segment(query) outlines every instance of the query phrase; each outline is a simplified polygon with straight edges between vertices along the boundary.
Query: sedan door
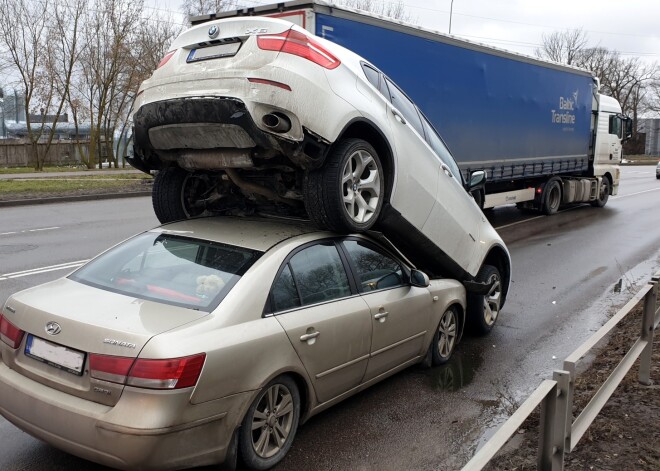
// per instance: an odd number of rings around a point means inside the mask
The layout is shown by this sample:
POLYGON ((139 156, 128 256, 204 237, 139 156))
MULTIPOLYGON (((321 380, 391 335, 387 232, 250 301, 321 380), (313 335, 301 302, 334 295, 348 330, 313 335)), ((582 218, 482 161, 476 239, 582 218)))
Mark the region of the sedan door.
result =
POLYGON ((325 402, 357 386, 362 382, 368 364, 372 330, 370 309, 363 299, 355 294, 348 277, 342 260, 334 242, 330 241, 305 247, 294 253, 282 268, 271 290, 270 299, 271 307, 302 362, 314 387, 319 404, 325 402))
POLYGON ((405 281, 405 276, 402 265, 392 257, 373 245, 361 240, 347 239, 342 244, 348 255, 352 269, 358 281, 358 289, 369 306, 373 331, 368 368, 364 381, 368 381, 420 355, 424 348, 423 342, 425 334, 430 327, 432 298, 427 288, 414 287, 405 281))

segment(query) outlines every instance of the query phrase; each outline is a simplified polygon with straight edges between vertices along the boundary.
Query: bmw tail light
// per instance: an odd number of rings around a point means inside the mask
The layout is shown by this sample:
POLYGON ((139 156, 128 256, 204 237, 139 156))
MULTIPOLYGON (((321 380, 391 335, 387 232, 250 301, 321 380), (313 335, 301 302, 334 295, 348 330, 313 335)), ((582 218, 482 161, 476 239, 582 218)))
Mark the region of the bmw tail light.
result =
POLYGON ((169 359, 135 359, 131 358, 92 354, 90 356, 90 374, 94 378, 137 387, 153 389, 180 389, 195 386, 198 380, 205 361, 205 353, 191 356, 169 359))
POLYGON ((169 61, 176 51, 177 50, 172 50, 174 51, 169 51, 160 61, 156 69, 156 70, 160 68, 166 64, 169 61))
POLYGON ((0 313, 0 338, 3 342, 11 347, 11 348, 16 349, 20 346, 25 332, 19 329, 10 322, 0 313))
POLYGON ((287 53, 302 57, 315 63, 327 69, 333 69, 337 67, 341 64, 340 60, 333 55, 312 37, 298 31, 291 29, 283 33, 263 35, 257 36, 257 44, 260 49, 287 53))

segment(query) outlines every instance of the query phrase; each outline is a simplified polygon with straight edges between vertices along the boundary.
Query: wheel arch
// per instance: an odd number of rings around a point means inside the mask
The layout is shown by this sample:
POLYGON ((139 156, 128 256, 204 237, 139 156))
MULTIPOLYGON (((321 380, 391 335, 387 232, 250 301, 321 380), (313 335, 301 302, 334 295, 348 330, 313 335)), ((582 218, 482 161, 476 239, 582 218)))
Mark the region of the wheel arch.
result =
POLYGON ((492 265, 498 270, 502 278, 503 286, 503 296, 500 308, 503 307, 507 296, 511 278, 511 265, 510 258, 506 250, 501 245, 494 245, 489 251, 484 260, 483 265, 492 265))
POLYGON ((394 156, 391 145, 381 130, 371 121, 365 118, 353 118, 344 128, 339 135, 335 143, 337 143, 344 139, 351 138, 363 139, 373 146, 380 158, 386 180, 385 193, 386 193, 384 203, 388 203, 393 186, 395 169, 394 156))

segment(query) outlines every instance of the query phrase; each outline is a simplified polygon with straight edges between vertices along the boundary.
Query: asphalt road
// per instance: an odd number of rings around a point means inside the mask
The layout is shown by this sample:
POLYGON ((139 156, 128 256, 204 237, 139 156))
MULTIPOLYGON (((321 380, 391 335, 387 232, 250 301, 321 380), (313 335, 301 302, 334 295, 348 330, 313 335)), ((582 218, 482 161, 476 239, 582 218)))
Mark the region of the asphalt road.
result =
MULTIPOLYGON (((507 243, 513 257, 514 271, 510 296, 495 330, 485 338, 465 338, 450 365, 425 371, 413 367, 315 417, 302 427, 289 454, 277 470, 338 470, 459 469, 513 409, 513 405, 526 397, 543 379, 548 378, 566 356, 602 324, 607 315, 628 299, 660 266, 660 181, 655 179, 653 167, 623 167, 620 194, 600 210, 583 204, 553 216, 523 215, 513 207, 498 208, 488 215, 507 243), (623 288, 614 289, 620 279, 623 288)), ((148 197, 0 209, 0 304, 13 292, 64 275, 76 265, 134 233, 156 225, 148 197)), ((0 418, 0 470, 9 471, 98 470, 102 467, 68 455, 35 440, 0 418)))

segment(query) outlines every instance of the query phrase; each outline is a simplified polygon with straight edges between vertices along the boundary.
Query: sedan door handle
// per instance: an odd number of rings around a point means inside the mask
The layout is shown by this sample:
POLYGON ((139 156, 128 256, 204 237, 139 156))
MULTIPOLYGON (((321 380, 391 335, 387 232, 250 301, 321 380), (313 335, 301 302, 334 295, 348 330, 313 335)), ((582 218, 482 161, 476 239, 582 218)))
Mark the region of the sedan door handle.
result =
MULTIPOLYGON (((314 332, 309 332, 305 334, 304 334, 300 337, 300 341, 305 342, 312 341, 317 338, 320 334, 320 332, 318 331, 312 331, 314 332)), ((314 342, 310 342, 310 344, 312 343, 314 342)))
POLYGON ((382 323, 383 322, 385 322, 386 318, 389 314, 389 312, 385 311, 381 311, 374 315, 374 319, 375 319, 382 323))
POLYGON ((391 112, 400 123, 405 125, 406 124, 406 120, 393 108, 391 108, 391 112))

